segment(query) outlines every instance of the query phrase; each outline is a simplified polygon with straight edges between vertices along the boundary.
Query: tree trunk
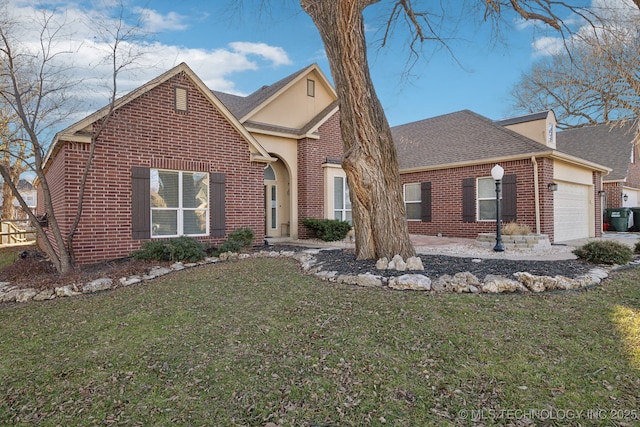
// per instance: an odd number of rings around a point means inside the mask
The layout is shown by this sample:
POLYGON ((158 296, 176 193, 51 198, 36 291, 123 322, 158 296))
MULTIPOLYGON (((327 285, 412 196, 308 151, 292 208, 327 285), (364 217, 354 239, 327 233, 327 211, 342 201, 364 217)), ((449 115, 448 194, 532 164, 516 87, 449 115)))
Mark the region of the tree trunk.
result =
POLYGON ((340 104, 340 123, 345 152, 342 164, 347 176, 352 205, 357 259, 367 259, 389 257, 399 254, 405 258, 415 254, 409 235, 396 151, 382 106, 375 92, 371 78, 367 59, 362 10, 376 0, 301 0, 302 7, 310 15, 319 31, 324 43, 340 104))

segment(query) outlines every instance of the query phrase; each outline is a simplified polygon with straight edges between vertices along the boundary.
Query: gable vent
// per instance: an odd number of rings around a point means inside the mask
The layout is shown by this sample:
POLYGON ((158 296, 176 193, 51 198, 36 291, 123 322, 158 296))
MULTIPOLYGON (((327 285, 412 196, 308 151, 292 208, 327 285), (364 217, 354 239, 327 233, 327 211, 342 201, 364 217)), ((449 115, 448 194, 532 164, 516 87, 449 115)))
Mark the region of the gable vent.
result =
POLYGON ((187 96, 188 92, 186 88, 176 87, 175 90, 175 110, 177 111, 186 112, 188 105, 187 100, 187 96))

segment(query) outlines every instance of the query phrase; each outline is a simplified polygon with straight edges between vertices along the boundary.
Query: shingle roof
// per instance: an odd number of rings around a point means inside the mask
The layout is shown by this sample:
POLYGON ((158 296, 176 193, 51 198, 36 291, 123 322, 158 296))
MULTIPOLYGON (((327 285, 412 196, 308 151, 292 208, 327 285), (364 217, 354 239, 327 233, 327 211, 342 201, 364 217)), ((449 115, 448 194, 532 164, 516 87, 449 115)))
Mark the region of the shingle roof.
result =
POLYGON ((397 150, 399 162, 401 170, 417 168, 431 167, 441 165, 487 160, 503 157, 550 152, 550 148, 495 123, 489 119, 467 110, 457 112, 393 127, 392 133, 397 150))
POLYGON ((265 85, 251 94, 245 97, 239 96, 217 91, 212 91, 216 96, 231 112, 236 118, 240 120, 257 107, 267 100, 282 88, 295 79, 301 74, 307 71, 309 67, 306 67, 270 85, 265 85))
POLYGON ((605 181, 620 180, 624 179, 627 175, 634 135, 631 123, 614 126, 605 124, 565 130, 556 134, 556 143, 558 149, 572 155, 607 166, 613 170, 604 179, 605 181))

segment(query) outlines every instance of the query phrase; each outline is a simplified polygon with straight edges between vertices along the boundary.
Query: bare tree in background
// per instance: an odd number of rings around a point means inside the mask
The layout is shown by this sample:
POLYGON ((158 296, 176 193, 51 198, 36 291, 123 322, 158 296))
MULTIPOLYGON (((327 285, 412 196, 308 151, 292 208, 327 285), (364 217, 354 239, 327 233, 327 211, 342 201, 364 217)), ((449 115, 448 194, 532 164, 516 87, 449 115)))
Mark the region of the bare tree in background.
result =
MULTIPOLYGON (((72 110, 73 104, 69 96, 74 86, 82 83, 73 79, 72 67, 64 64, 72 63, 73 51, 59 48, 66 38, 66 32, 72 25, 65 22, 56 22, 52 12, 42 11, 29 24, 16 21, 9 15, 6 1, 0 4, 0 97, 14 111, 20 132, 24 134, 32 156, 29 160, 29 168, 35 174, 42 198, 39 202, 43 207, 47 223, 46 228, 28 208, 11 178, 11 167, 5 163, 0 164, 0 173, 23 209, 27 212, 38 233, 39 240, 59 273, 68 274, 74 269, 73 236, 82 215, 82 201, 97 138, 112 116, 116 90, 116 79, 122 68, 132 62, 136 54, 126 50, 126 39, 133 36, 137 29, 127 29, 120 14, 121 27, 112 28, 102 25, 103 32, 96 32, 96 37, 105 37, 111 47, 107 55, 112 64, 110 112, 93 131, 91 145, 78 197, 77 218, 69 230, 63 230, 57 220, 51 193, 44 169, 44 165, 50 134, 72 110), (34 23, 39 27, 39 43, 35 48, 22 43, 21 31, 34 23)), ((123 11, 124 7, 121 3, 118 10, 123 11)), ((114 22, 105 18, 104 22, 114 22)), ((96 28, 100 28, 99 23, 95 23, 96 28)))
MULTIPOLYGON (((20 127, 16 122, 16 117, 12 110, 2 103, 2 99, 0 99, 0 163, 8 167, 11 183, 17 187, 21 176, 28 168, 27 160, 31 155, 29 149, 29 145, 22 136, 20 131, 20 127)), ((0 217, 5 220, 16 219, 17 215, 14 205, 15 198, 11 186, 8 182, 3 182, 2 187, 3 203, 0 217)))
POLYGON ((533 112, 549 109, 554 109, 560 128, 572 128, 624 120, 636 120, 640 115, 640 12, 631 12, 618 19, 600 18, 598 25, 585 27, 581 32, 575 34, 565 50, 544 58, 535 63, 531 70, 523 74, 520 80, 512 90, 513 105, 518 111, 533 112))
MULTIPOLYGON (((376 0, 300 0, 301 7, 313 20, 323 40, 340 105, 341 131, 345 150, 342 165, 346 173, 352 201, 357 257, 363 259, 392 256, 398 254, 406 257, 414 254, 408 231, 396 151, 382 106, 375 92, 368 65, 363 13, 366 8, 380 2, 376 0)), ((570 11, 587 20, 596 16, 589 9, 551 0, 478 0, 467 5, 481 8, 484 19, 499 24, 507 12, 515 13, 524 19, 540 22, 563 33, 571 31, 560 17, 560 13, 570 11)), ((420 1, 396 0, 392 2, 383 44, 398 22, 405 22, 411 35, 409 42, 411 52, 417 55, 423 42, 444 43, 438 24, 446 13, 449 3, 425 4, 425 10, 419 10, 420 1)))

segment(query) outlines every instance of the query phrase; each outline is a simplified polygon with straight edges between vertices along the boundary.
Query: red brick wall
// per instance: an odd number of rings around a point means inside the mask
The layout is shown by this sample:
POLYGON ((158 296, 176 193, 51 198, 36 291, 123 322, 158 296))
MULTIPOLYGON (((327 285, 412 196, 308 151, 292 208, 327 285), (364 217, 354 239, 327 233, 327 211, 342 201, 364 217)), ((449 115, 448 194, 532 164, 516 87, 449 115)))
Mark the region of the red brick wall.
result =
MULTIPOLYGON (((495 232, 495 221, 462 222, 462 179, 468 178, 490 177, 493 163, 440 170, 401 174, 402 184, 424 182, 431 182, 432 188, 432 222, 408 221, 410 233, 433 235, 440 233, 446 237, 458 237, 475 238, 478 233, 489 232, 495 232)), ((500 163, 505 170, 505 174, 516 174, 517 184, 517 223, 528 225, 535 233, 536 228, 534 182, 534 166, 530 159, 500 163)), ((548 234, 551 240, 553 236, 553 194, 547 190, 547 183, 552 182, 553 172, 553 164, 551 160, 543 159, 538 159, 539 196, 542 214, 540 219, 541 225, 541 233, 548 234)))
POLYGON ((324 195, 324 173, 322 165, 326 162, 328 157, 340 160, 343 154, 343 146, 339 122, 339 113, 338 111, 319 128, 320 139, 305 138, 298 141, 298 234, 300 238, 307 238, 312 236, 300 221, 305 218, 325 218, 324 205, 324 197, 333 195, 324 195))
POLYGON ((619 208, 623 206, 623 201, 622 197, 623 191, 623 182, 606 182, 603 184, 603 188, 606 193, 606 209, 619 208))
MULTIPOLYGON (((119 109, 99 139, 93 164, 87 185, 83 216, 75 239, 76 260, 79 265, 127 256, 140 247, 142 242, 131 238, 131 168, 135 166, 224 173, 226 177, 226 233, 243 226, 252 228, 256 235, 256 243, 264 240, 263 165, 251 162, 248 144, 186 76, 179 74, 119 109), (175 112, 174 107, 174 90, 175 86, 188 87, 188 112, 175 112)), ((52 185, 52 194, 56 194, 56 213, 65 232, 69 229, 75 209, 80 176, 87 155, 86 146, 67 142, 46 173, 52 185)), ((218 244, 225 239, 199 238, 206 243, 218 244)))

